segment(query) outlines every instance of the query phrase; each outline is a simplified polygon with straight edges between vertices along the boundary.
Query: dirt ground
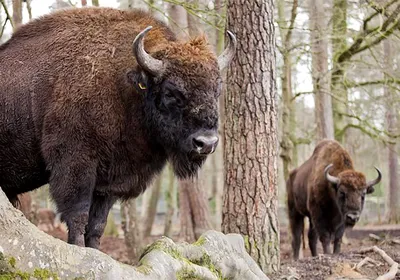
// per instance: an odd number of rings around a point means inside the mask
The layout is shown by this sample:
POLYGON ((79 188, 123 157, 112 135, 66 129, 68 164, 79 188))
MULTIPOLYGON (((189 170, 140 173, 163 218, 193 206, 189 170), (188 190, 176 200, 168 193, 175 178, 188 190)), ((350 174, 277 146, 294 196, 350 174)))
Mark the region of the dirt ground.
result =
MULTIPOLYGON (((382 258, 381 256, 374 252, 362 253, 362 249, 369 248, 375 245, 386 252, 393 260, 400 263, 400 226, 379 226, 357 228, 352 231, 347 233, 347 240, 346 244, 342 244, 342 254, 335 256, 327 256, 322 254, 317 257, 311 257, 308 247, 304 250, 304 257, 297 261, 291 260, 291 254, 290 237, 284 227, 281 232, 281 268, 279 272, 268 276, 274 280, 293 280, 306 279, 319 280, 325 279, 329 280, 338 279, 375 279, 389 271, 390 267, 382 258), (359 269, 353 269, 366 257, 372 258, 373 263, 368 263, 364 265, 359 269), (371 233, 375 235, 375 238, 370 237, 371 233)), ((115 259, 125 263, 129 262, 126 252, 126 248, 123 238, 113 237, 102 237, 101 250, 115 259)), ((66 233, 58 229, 49 234, 61 239, 66 240, 66 233)), ((152 236, 148 243, 150 243, 161 236, 152 236)), ((400 272, 395 279, 400 279, 400 272)), ((319 244, 319 252, 323 252, 319 244)))

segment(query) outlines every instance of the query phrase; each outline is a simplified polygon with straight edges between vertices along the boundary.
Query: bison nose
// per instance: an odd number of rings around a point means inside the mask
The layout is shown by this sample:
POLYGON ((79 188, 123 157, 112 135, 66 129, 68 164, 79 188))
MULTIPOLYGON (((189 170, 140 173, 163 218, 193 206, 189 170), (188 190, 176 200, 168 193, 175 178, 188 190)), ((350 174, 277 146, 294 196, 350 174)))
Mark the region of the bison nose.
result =
POLYGON ((358 222, 359 218, 360 218, 360 214, 357 212, 351 212, 353 213, 348 213, 346 216, 346 218, 347 222, 351 224, 356 224, 354 223, 358 222))
POLYGON ((201 154, 210 154, 214 152, 219 140, 218 136, 214 135, 198 135, 200 136, 193 137, 193 145, 196 150, 201 154))

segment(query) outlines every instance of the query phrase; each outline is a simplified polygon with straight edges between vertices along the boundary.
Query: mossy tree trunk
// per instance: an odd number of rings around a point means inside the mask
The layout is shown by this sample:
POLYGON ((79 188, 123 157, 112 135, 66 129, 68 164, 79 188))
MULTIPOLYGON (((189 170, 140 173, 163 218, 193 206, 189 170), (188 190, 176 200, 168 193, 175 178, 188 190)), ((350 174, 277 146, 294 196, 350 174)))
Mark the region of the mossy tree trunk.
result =
POLYGON ((345 86, 344 77, 346 70, 347 61, 342 63, 338 61, 339 56, 347 47, 347 0, 333 0, 332 27, 332 36, 333 68, 331 78, 331 91, 334 97, 332 100, 333 108, 335 139, 345 145, 346 137, 346 133, 340 133, 345 127, 347 123, 343 113, 348 113, 348 97, 347 90, 345 86))
POLYGON ((225 233, 232 232, 241 234, 245 239, 247 249, 250 254, 258 263, 264 272, 278 271, 279 267, 280 252, 279 245, 279 225, 277 217, 277 110, 276 91, 274 7, 274 1, 254 0, 255 1, 228 0, 228 18, 227 29, 233 32, 237 37, 238 42, 236 55, 228 72, 227 91, 225 95, 225 147, 224 151, 225 167, 225 182, 222 229, 225 233))
POLYGON ((282 0, 278 0, 278 24, 281 36, 282 45, 281 48, 281 54, 283 58, 283 68, 281 76, 282 90, 282 138, 280 143, 281 151, 280 156, 283 162, 283 172, 285 181, 289 176, 289 171, 295 164, 292 159, 296 158, 297 150, 296 148, 297 144, 295 132, 296 126, 295 116, 296 114, 293 97, 292 86, 292 45, 291 47, 292 32, 297 14, 298 1, 294 0, 292 6, 290 19, 288 25, 285 15, 285 2, 282 0))

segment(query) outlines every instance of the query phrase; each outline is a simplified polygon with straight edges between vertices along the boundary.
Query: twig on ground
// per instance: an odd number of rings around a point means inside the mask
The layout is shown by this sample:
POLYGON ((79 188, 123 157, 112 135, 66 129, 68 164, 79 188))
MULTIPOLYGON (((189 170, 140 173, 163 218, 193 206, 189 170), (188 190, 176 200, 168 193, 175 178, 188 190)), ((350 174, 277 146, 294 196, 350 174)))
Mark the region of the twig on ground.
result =
POLYGON ((392 239, 391 241, 392 243, 400 245, 400 240, 398 239, 392 239))
POLYGON ((373 233, 369 234, 369 237, 374 240, 376 241, 380 241, 382 238, 375 234, 371 234, 373 233))
POLYGON ((376 266, 378 266, 382 264, 368 257, 365 257, 364 259, 357 264, 355 265, 353 269, 359 272, 361 272, 360 270, 365 264, 370 263, 376 266))

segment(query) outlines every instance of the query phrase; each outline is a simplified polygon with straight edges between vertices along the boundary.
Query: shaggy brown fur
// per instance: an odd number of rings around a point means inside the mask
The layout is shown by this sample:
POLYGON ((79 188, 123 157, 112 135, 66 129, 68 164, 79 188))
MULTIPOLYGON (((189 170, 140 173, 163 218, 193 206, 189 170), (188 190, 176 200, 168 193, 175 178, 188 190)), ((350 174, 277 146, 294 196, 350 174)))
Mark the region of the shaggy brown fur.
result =
POLYGON ((330 253, 330 241, 334 240, 334 253, 340 253, 340 248, 341 240, 345 230, 346 226, 353 226, 361 213, 364 205, 364 201, 365 193, 373 193, 373 187, 367 190, 367 183, 364 175, 354 170, 353 164, 352 160, 347 151, 343 149, 338 142, 330 140, 323 140, 316 147, 310 159, 309 159, 298 168, 292 171, 287 182, 287 198, 289 217, 292 235, 292 245, 295 260, 299 257, 299 252, 305 217, 309 217, 310 227, 308 235, 309 239, 309 245, 313 256, 317 256, 317 243, 318 235, 323 245, 324 253, 330 253), (340 185, 335 185, 327 181, 324 171, 329 164, 333 164, 328 173, 340 179, 340 185), (355 220, 350 218, 357 217, 355 220))
POLYGON ((17 195, 50 183, 50 192, 69 229, 68 242, 82 246, 98 247, 110 208, 117 199, 125 199, 138 196, 169 159, 177 176, 186 177, 194 175, 207 157, 200 155, 193 150, 193 135, 204 134, 217 134, 218 114, 217 108, 221 85, 217 59, 203 36, 186 42, 175 41, 175 36, 168 27, 147 13, 140 11, 123 11, 107 8, 85 8, 59 11, 32 21, 18 29, 9 41, 0 46, 0 184, 11 201, 15 201, 17 195), (166 68, 162 77, 154 77, 139 66, 132 52, 132 43, 138 33, 150 25, 154 27, 144 38, 145 51, 164 62, 166 68))

